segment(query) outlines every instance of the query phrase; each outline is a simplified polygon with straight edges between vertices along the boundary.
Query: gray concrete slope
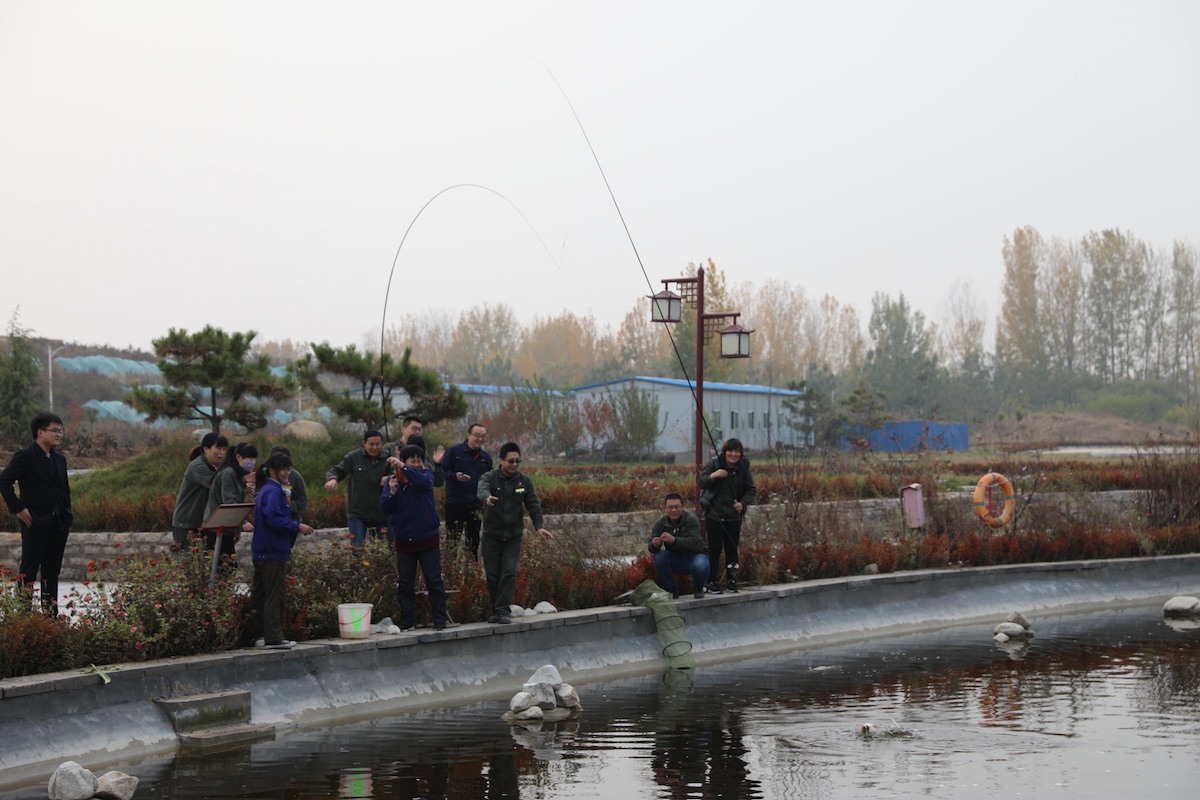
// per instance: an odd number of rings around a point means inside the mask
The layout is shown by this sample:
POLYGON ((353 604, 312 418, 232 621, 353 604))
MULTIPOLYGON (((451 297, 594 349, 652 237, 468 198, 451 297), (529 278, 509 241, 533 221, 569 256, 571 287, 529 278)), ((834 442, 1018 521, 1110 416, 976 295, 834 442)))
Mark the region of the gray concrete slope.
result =
MULTIPOLYGON (((441 632, 426 631, 358 640, 323 640, 303 644, 290 651, 252 650, 110 667, 106 686, 96 674, 71 672, 0 681, 0 787, 21 785, 47 776, 61 761, 72 760, 98 770, 116 761, 174 751, 178 737, 155 699, 238 689, 252 692, 252 721, 281 729, 318 726, 373 716, 510 696, 540 664, 555 664, 568 682, 580 684, 666 669, 649 609, 616 606, 539 616, 507 626, 467 625, 441 632)), ((890 634, 981 622, 979 637, 991 637, 991 626, 1010 610, 1020 611, 1036 622, 1036 615, 1158 602, 1176 594, 1200 594, 1200 555, 894 573, 754 588, 741 593, 678 601, 700 665, 890 634)))

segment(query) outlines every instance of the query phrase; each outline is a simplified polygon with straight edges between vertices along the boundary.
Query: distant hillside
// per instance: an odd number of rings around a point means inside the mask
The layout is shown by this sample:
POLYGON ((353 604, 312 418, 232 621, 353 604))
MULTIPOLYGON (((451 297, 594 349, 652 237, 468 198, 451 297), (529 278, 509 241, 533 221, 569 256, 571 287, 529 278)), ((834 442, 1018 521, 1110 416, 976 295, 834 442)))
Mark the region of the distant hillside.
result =
POLYGON ((1164 438, 1169 441, 1182 441, 1191 435, 1187 427, 1160 423, 1147 423, 1116 417, 1082 413, 1054 413, 1039 412, 1029 414, 1019 421, 1013 418, 981 425, 970 425, 971 444, 1002 445, 1018 443, 1022 441, 1053 442, 1059 445, 1099 445, 1118 444, 1135 445, 1164 438))

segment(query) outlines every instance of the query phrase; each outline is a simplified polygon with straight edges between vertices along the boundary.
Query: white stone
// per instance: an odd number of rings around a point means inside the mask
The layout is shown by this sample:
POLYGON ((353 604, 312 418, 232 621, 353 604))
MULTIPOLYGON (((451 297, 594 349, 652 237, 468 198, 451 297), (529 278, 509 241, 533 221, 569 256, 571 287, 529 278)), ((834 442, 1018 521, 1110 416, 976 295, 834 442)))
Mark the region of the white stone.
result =
POLYGON ((510 606, 510 617, 514 618, 521 617, 525 616, 527 612, 522 606, 514 604, 510 606))
POLYGON ((1019 612, 1014 611, 1008 614, 1005 621, 1018 624, 1028 630, 1031 628, 1031 624, 1025 616, 1019 612))
POLYGON ((104 800, 132 800, 139 782, 138 778, 119 771, 110 771, 98 777, 98 787, 95 797, 104 800))
POLYGON ((387 628, 386 633, 390 635, 398 635, 402 633, 402 631, 400 627, 396 625, 391 625, 387 628))
POLYGON ((555 687, 548 683, 527 683, 523 685, 524 692, 529 693, 537 704, 544 709, 551 709, 556 707, 557 703, 555 693, 555 687))
POLYGON ((541 601, 534 606, 533 611, 539 614, 548 614, 557 612, 557 608, 547 601, 541 601))
POLYGON ((510 711, 517 712, 523 711, 533 706, 537 705, 535 698, 530 692, 522 691, 514 695, 510 702, 510 711))
POLYGON ((49 800, 88 800, 95 794, 99 784, 94 774, 74 761, 67 761, 60 765, 54 772, 49 780, 48 787, 49 800))
POLYGON ((1010 637, 1003 633, 996 633, 993 638, 995 642, 1002 644, 1008 642, 1010 639, 1010 637))
POLYGON ((1200 614, 1200 598, 1192 596, 1177 596, 1167 600, 1163 607, 1163 614, 1170 617, 1190 617, 1200 614))
POLYGON ((330 442, 331 438, 328 430, 323 423, 311 420, 296 420, 285 426, 285 435, 304 441, 330 442))
POLYGON ((514 719, 521 720, 528 720, 535 719, 539 720, 544 718, 544 714, 542 708, 535 705, 518 712, 514 712, 514 719))
POLYGON ((994 629, 994 634, 1003 634, 1012 639, 1024 638, 1029 635, 1029 631, 1020 624, 1013 622, 1000 622, 994 629))
POLYGON ((555 689, 555 696, 557 705, 564 708, 581 708, 581 703, 576 689, 570 684, 563 683, 555 689))
POLYGON ((563 681, 559 672, 555 666, 550 664, 547 664, 540 667, 532 674, 526 683, 548 683, 555 687, 561 685, 563 681))

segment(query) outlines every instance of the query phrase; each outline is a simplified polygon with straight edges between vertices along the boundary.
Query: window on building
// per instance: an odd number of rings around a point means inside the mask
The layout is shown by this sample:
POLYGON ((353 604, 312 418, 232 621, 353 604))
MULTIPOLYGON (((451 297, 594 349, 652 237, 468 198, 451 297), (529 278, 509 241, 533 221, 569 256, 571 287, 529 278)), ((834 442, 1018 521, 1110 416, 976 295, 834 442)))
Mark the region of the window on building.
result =
POLYGON ((730 420, 730 429, 731 431, 735 430, 739 428, 739 412, 735 410, 731 411, 730 420))
POLYGON ((749 411, 747 417, 747 425, 748 429, 754 429, 755 425, 755 411, 749 411))

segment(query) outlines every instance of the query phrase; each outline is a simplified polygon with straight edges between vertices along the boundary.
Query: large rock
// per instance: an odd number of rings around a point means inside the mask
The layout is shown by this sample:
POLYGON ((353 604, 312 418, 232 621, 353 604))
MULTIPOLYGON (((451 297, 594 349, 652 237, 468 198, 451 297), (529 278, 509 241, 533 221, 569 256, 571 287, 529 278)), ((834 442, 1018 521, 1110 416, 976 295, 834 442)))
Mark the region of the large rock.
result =
POLYGON ((67 761, 60 765, 54 772, 49 780, 48 787, 49 800, 89 800, 97 792, 98 782, 94 774, 74 761, 67 761))
POLYGON ((139 782, 138 778, 119 771, 110 771, 98 777, 98 788, 95 797, 104 800, 132 800, 139 782))
POLYGON ((528 679, 527 683, 548 683, 555 687, 563 683, 560 673, 554 665, 547 664, 538 668, 532 676, 528 679))
POLYGON ((1192 596, 1177 596, 1171 598, 1164 604, 1163 612, 1166 617, 1177 618, 1187 618, 1200 616, 1200 598, 1192 596))
POLYGON ((1019 624, 1027 630, 1031 628, 1031 624, 1025 616, 1019 612, 1013 611, 1008 614, 1006 618, 1007 622, 1019 624))
POLYGON ((533 695, 525 690, 514 695, 510 702, 510 711, 515 712, 520 712, 537 705, 533 695))
POLYGON ((327 442, 331 440, 329 432, 324 424, 316 421, 308 420, 296 420, 285 426, 285 435, 303 441, 327 442))
POLYGON ((544 614, 555 613, 557 612, 557 608, 547 601, 541 601, 534 606, 532 610, 537 614, 544 614))

